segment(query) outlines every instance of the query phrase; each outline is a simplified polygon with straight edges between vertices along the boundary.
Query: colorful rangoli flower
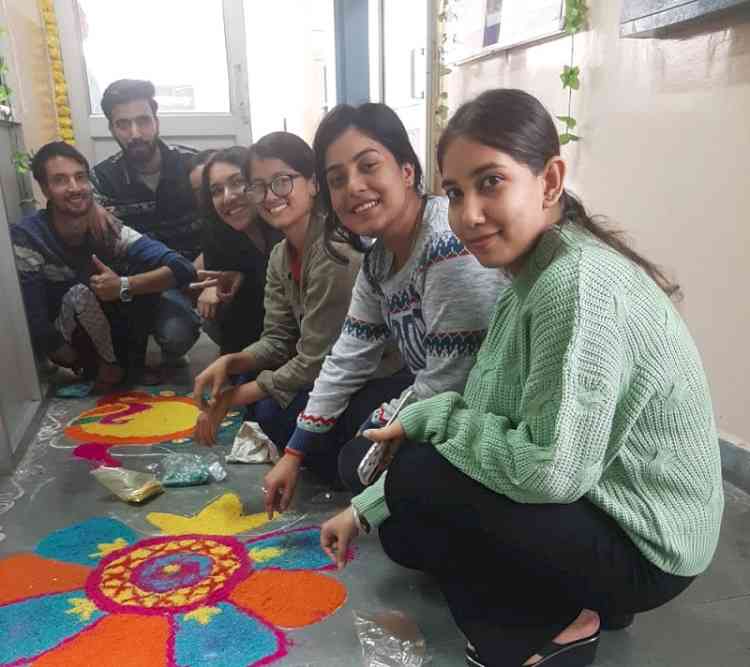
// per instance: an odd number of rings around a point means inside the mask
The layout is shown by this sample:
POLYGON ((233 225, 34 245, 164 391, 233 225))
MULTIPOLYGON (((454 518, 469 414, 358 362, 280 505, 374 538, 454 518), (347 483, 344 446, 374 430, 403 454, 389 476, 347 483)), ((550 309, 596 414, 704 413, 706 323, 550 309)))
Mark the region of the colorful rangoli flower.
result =
POLYGON ((340 582, 319 572, 334 567, 319 546, 319 530, 315 527, 281 531, 250 539, 224 535, 165 535, 140 539, 129 527, 111 518, 95 518, 50 534, 37 545, 34 553, 17 554, 0 560, 0 663, 4 667, 30 664, 39 667, 87 665, 101 667, 169 667, 210 664, 219 667, 244 667, 268 664, 287 654, 289 644, 282 629, 300 628, 325 619, 346 601, 346 589, 340 582))

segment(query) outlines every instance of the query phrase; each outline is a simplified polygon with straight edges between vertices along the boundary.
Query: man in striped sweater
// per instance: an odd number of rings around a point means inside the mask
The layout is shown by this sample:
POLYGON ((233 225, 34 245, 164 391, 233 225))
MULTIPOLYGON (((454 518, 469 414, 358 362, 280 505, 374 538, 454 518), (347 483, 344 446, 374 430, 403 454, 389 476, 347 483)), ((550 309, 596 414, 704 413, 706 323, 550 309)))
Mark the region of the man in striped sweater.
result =
POLYGON ((115 220, 109 229, 97 233, 96 215, 87 159, 72 146, 62 142, 52 142, 42 147, 33 158, 32 172, 48 201, 47 208, 11 227, 11 236, 33 344, 37 351, 59 365, 77 370, 86 369, 96 373, 101 384, 114 384, 122 378, 121 366, 143 367, 147 336, 152 326, 156 299, 164 290, 186 286, 195 279, 195 269, 189 261, 159 242, 144 236, 115 220))

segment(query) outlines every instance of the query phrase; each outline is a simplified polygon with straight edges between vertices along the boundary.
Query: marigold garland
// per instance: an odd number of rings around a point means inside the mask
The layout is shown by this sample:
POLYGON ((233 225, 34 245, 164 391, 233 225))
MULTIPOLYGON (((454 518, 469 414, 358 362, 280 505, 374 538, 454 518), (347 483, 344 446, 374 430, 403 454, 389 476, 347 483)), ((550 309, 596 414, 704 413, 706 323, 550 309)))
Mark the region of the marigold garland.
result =
POLYGON ((69 101, 68 90, 60 45, 58 24, 56 18, 53 0, 38 0, 39 7, 47 38, 47 49, 49 58, 54 95, 54 102, 56 113, 58 136, 71 145, 75 145, 75 137, 73 129, 72 113, 69 101))

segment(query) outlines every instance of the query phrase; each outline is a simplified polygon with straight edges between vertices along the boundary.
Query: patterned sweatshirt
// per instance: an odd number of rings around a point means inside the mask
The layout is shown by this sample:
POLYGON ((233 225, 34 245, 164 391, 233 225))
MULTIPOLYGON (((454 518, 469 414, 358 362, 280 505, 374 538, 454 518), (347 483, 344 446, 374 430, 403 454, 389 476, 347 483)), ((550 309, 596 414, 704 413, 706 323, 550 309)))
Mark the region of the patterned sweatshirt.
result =
POLYGON ((53 325, 59 312, 63 297, 70 288, 79 283, 87 285, 93 273, 92 253, 120 275, 133 275, 165 266, 171 269, 180 288, 195 280, 195 270, 188 260, 157 241, 149 238, 124 225, 120 227, 119 238, 112 237, 99 247, 89 235, 82 245, 74 248, 64 245, 54 228, 47 210, 43 210, 9 227, 33 345, 39 353, 48 354, 59 348, 65 340, 53 325))
MULTIPOLYGON (((431 442, 445 458, 471 478, 518 503, 572 503, 584 497, 614 518, 648 560, 664 571, 681 576, 694 576, 707 568, 717 545, 723 506, 723 494, 718 440, 707 380, 688 329, 666 295, 641 268, 574 227, 547 231, 499 302, 487 336, 468 379, 464 395, 449 391, 408 407, 399 416, 409 440, 431 442)), ((382 479, 352 501, 373 526, 389 516, 382 479)))
MULTIPOLYGON (((415 399, 424 399, 446 390, 461 391, 485 333, 491 310, 506 282, 498 271, 483 268, 452 233, 448 225, 446 197, 428 197, 414 248, 406 264, 397 273, 390 275, 394 255, 378 240, 368 253, 355 283, 349 310, 340 335, 331 353, 324 362, 306 407, 298 418, 297 427, 287 446, 302 453, 314 445, 315 435, 329 431, 347 407, 350 397, 374 376, 387 343, 395 342, 404 361, 415 377, 413 388, 415 399)), ((376 425, 384 423, 395 406, 395 400, 376 408, 370 421, 376 425)))

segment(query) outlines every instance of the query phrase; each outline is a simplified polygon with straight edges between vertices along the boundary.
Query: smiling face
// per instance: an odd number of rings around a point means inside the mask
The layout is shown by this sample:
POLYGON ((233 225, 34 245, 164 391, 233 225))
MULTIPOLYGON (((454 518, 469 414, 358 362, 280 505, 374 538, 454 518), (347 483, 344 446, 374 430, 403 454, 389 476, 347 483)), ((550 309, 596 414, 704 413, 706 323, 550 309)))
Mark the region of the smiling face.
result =
POLYGON ((258 212, 265 222, 283 232, 308 221, 317 191, 314 178, 308 179, 280 159, 272 158, 266 159, 252 158, 250 162, 249 169, 251 177, 250 184, 251 190, 261 194, 265 188, 265 196, 262 201, 255 199, 258 212), (275 188, 281 195, 274 193, 271 186, 275 188), (283 194, 290 186, 291 190, 287 193, 283 194))
POLYGON ((383 145, 354 128, 350 128, 341 134, 327 149, 325 159, 326 180, 330 193, 332 206, 342 224, 354 233, 372 237, 380 237, 387 233, 390 225, 408 213, 409 205, 416 195, 414 188, 414 167, 410 164, 399 165, 391 152, 383 145))
POLYGON ((247 182, 240 167, 230 163, 218 161, 211 166, 209 177, 209 191, 214 208, 222 221, 237 231, 244 232, 251 222, 252 210, 252 205, 246 192, 247 182))
POLYGON ((46 181, 42 186, 43 192, 53 213, 53 219, 58 221, 64 218, 64 224, 56 225, 56 229, 66 244, 73 246, 79 245, 83 242, 88 229, 88 215, 93 205, 92 187, 89 179, 89 175, 84 165, 69 157, 54 156, 45 163, 46 181))
POLYGON ((559 202, 565 171, 564 162, 558 157, 552 158, 539 175, 535 174, 525 165, 493 147, 459 136, 448 147, 443 160, 443 186, 450 200, 449 219, 452 230, 482 265, 489 267, 506 268, 515 273, 519 271, 527 254, 542 234, 560 218, 559 202))

